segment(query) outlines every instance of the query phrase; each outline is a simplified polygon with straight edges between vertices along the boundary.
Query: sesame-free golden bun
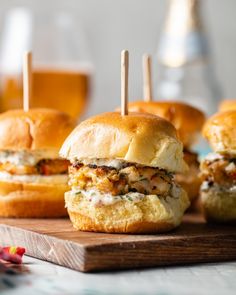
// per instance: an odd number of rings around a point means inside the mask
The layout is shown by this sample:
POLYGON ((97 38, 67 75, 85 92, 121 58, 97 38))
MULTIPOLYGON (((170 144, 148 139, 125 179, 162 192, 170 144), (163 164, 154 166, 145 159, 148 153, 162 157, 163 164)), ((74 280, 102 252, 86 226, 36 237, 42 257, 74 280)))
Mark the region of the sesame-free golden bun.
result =
MULTIPOLYGON (((31 109, 25 113, 23 110, 13 110, 0 114, 0 150, 9 150, 18 152, 23 151, 52 151, 54 156, 59 156, 58 152, 61 145, 65 139, 75 126, 75 122, 68 115, 58 111, 50 109, 31 109)), ((16 217, 20 218, 31 217, 57 217, 68 216, 64 206, 64 194, 69 188, 67 184, 59 182, 50 184, 35 182, 16 181, 13 176, 11 181, 0 180, 0 216, 5 217, 16 217)), ((40 176, 45 178, 48 176, 40 176)), ((49 176, 53 178, 55 176, 49 176)))
POLYGON ((203 131, 203 135, 209 142, 212 148, 215 152, 224 153, 224 152, 236 154, 236 110, 231 110, 233 111, 229 111, 215 114, 215 115, 208 119, 204 126, 203 131))
POLYGON ((10 182, 0 181, 0 216, 3 217, 26 218, 48 218, 68 216, 67 212, 65 208, 64 199, 64 193, 69 190, 68 184, 59 184, 61 183, 53 184, 28 183, 10 182))
POLYGON ((208 191, 201 192, 201 203, 203 212, 207 221, 219 222, 226 223, 236 223, 236 193, 234 192, 221 191, 217 191, 213 189, 209 189, 208 191))
POLYGON ((136 202, 132 202, 128 200, 122 200, 110 205, 100 206, 94 207, 83 195, 77 196, 66 194, 65 197, 66 205, 71 220, 74 227, 79 230, 86 231, 113 233, 152 233, 165 232, 175 228, 181 223, 184 212, 189 205, 189 200, 185 191, 181 189, 181 195, 177 198, 170 197, 164 198, 153 195, 146 195, 143 200, 136 202))
POLYGON ((102 114, 89 118, 78 125, 65 141, 60 151, 61 156, 70 160, 77 159, 92 159, 96 158, 103 159, 117 159, 152 167, 159 167, 168 171, 179 172, 185 170, 186 165, 183 159, 183 148, 182 144, 177 137, 176 131, 172 124, 162 118, 146 113, 129 113, 129 115, 123 116, 117 112, 111 112, 102 114))
POLYGON ((59 150, 60 147, 65 139, 75 126, 75 123, 68 114, 52 109, 41 109, 35 108, 25 112, 22 110, 12 110, 0 114, 0 150, 26 150, 49 149, 59 150))
POLYGON ((175 175, 175 179, 178 184, 187 192, 189 199, 191 202, 192 203, 199 195, 201 180, 199 176, 199 170, 197 169, 194 170, 190 168, 188 172, 181 174, 180 173, 175 175))
POLYGON ((203 112, 202 112, 196 108, 185 103, 174 101, 152 101, 148 102, 144 101, 129 102, 128 108, 130 112, 144 112, 153 114, 161 117, 171 122, 175 127, 178 133, 180 139, 185 147, 190 147, 195 143, 197 136, 200 133, 205 120, 205 116, 203 112))
POLYGON ((226 99, 228 100, 224 100, 220 103, 219 107, 219 111, 221 112, 233 110, 236 110, 236 99, 226 99))

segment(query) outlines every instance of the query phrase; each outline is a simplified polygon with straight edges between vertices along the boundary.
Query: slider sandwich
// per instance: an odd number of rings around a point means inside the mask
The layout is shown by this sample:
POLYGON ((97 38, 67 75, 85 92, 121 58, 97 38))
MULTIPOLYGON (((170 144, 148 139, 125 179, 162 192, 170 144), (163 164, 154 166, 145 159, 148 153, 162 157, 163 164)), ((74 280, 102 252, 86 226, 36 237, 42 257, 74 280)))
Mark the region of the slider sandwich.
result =
POLYGON ((201 198, 203 210, 207 220, 222 222, 236 222, 236 111, 225 112, 219 113, 210 118, 206 123, 203 130, 203 134, 209 142, 213 150, 213 153, 208 154, 201 164, 201 174, 203 182, 201 188, 201 198))
POLYGON ((58 152, 61 145, 65 139, 75 126, 71 118, 67 115, 59 111, 48 109, 32 109, 26 112, 22 110, 16 110, 10 111, 0 114, 0 216, 5 217, 58 217, 68 215, 64 206, 64 192, 68 190, 67 182, 68 180, 68 161, 60 158, 58 152))
POLYGON ((130 112, 137 112, 150 113, 161 117, 167 120, 175 126, 180 140, 183 144, 184 148, 184 161, 188 164, 189 168, 188 172, 175 173, 175 179, 185 190, 188 194, 190 201, 192 201, 198 197, 201 181, 199 177, 199 167, 198 154, 192 150, 193 145, 196 143, 201 131, 203 125, 205 120, 204 114, 199 110, 187 104, 179 102, 173 101, 138 101, 134 102, 129 102, 128 108, 130 112))
POLYGON ((117 233, 140 233, 163 232, 168 231, 178 226, 181 222, 183 214, 189 205, 187 194, 175 180, 173 174, 177 172, 182 172, 187 168, 183 158, 182 144, 177 137, 175 128, 169 122, 154 115, 133 113, 122 117, 119 113, 110 112, 98 115, 88 119, 77 126, 65 141, 60 151, 60 155, 71 162, 69 169, 69 184, 72 189, 65 194, 65 201, 71 221, 76 229, 86 231, 117 233))
POLYGON ((220 103, 219 107, 219 111, 221 112, 233 110, 236 110, 236 99, 226 99, 228 100, 224 100, 220 103))

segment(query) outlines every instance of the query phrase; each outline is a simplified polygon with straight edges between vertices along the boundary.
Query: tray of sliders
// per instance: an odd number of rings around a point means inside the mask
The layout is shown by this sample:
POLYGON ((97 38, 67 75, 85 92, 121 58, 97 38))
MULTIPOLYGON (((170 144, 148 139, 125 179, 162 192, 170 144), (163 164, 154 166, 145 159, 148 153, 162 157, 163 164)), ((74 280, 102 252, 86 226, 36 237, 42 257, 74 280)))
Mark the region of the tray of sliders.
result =
POLYGON ((236 260, 236 254, 236 111, 222 111, 206 121, 203 113, 192 106, 178 102, 154 102, 152 96, 150 57, 145 55, 143 60, 144 78, 144 101, 128 102, 128 66, 129 56, 127 50, 121 53, 121 107, 114 112, 99 114, 84 121, 77 126, 69 116, 61 112, 47 109, 29 109, 30 91, 30 60, 28 55, 24 72, 24 110, 15 110, 0 114, 0 246, 19 245, 27 249, 25 254, 83 272, 107 270, 124 269, 195 263, 236 260), (198 156, 191 148, 203 126, 203 134, 214 151, 206 156, 199 167, 198 156), (201 213, 185 213, 190 206, 197 208, 201 207, 201 213))

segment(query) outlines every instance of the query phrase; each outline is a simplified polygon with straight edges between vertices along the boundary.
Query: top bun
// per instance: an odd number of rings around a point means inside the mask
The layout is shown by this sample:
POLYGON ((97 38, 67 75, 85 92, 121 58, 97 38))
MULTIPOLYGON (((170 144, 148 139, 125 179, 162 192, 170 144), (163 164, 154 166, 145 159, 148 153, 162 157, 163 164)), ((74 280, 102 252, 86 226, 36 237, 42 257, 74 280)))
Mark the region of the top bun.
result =
POLYGON ((236 99, 231 99, 229 100, 224 100, 220 103, 219 107, 219 111, 221 112, 225 111, 236 110, 236 99))
POLYGON ((199 110, 187 104, 179 102, 173 101, 165 102, 167 101, 153 101, 149 102, 141 101, 138 101, 129 103, 129 111, 134 112, 145 112, 153 114, 161 117, 171 122, 175 127, 178 133, 180 139, 185 147, 189 147, 195 143, 197 135, 200 133, 205 120, 204 114, 199 110))
POLYGON ((231 153, 236 153, 236 109, 235 111, 231 111, 219 113, 216 114, 210 118, 209 119, 204 126, 203 130, 203 134, 204 136, 209 142, 215 152, 224 153, 224 152, 231 153))
POLYGON ((12 110, 0 114, 0 149, 5 150, 7 149, 12 150, 19 150, 54 149, 58 150, 69 133, 73 130, 75 123, 68 114, 52 109, 31 109, 25 113, 23 110, 12 110))
POLYGON ((90 118, 80 124, 75 129, 65 141, 60 151, 60 155, 71 160, 80 159, 92 159, 96 158, 105 159, 118 159, 143 165, 162 168, 172 172, 182 171, 186 168, 183 160, 182 143, 177 139, 176 130, 169 122, 159 117, 150 114, 132 113, 126 116, 121 116, 120 113, 112 112, 98 115, 90 118))

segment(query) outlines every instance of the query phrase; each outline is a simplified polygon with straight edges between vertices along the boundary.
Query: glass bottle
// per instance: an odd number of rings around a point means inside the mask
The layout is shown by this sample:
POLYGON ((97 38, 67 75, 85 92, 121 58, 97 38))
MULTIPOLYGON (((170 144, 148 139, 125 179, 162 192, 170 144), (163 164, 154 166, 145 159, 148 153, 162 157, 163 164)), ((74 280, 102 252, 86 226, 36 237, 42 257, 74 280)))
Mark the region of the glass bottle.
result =
POLYGON ((170 0, 164 30, 161 36, 160 42, 157 54, 158 60, 158 66, 157 71, 158 77, 156 85, 157 89, 157 98, 163 100, 179 100, 194 105, 209 115, 215 112, 221 96, 219 85, 216 81, 213 68, 209 56, 209 51, 207 39, 204 30, 202 21, 200 15, 200 0, 170 0))

